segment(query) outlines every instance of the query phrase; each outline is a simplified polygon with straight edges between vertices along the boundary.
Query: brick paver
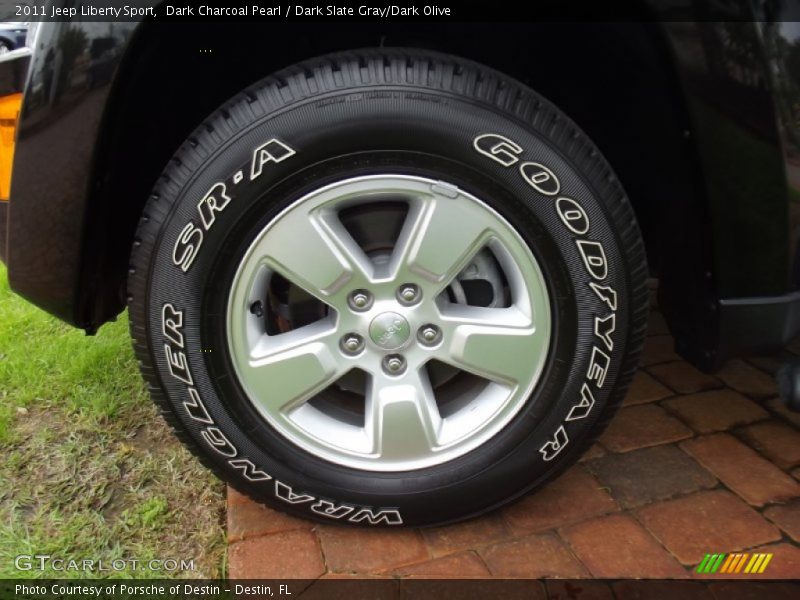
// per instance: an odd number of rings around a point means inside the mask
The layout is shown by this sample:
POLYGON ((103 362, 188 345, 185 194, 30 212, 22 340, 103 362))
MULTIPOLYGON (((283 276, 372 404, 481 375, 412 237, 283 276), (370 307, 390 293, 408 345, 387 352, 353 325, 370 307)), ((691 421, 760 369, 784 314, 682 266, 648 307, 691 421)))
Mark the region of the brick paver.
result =
POLYGON ((766 573, 773 579, 792 579, 797 580, 800 572, 800 549, 795 545, 787 543, 781 543, 762 546, 751 550, 755 553, 773 553, 774 556, 768 566, 766 573))
POLYGON ((231 542, 247 538, 295 529, 310 529, 312 525, 309 521, 291 516, 287 514, 250 501, 229 504, 227 514, 227 521, 228 541, 231 542))
POLYGON ((642 405, 622 408, 617 414, 600 440, 604 447, 614 452, 624 452, 635 449, 669 443, 685 439, 691 437, 692 432, 678 420, 670 415, 660 406, 652 405, 642 405))
POLYGON ((640 370, 636 374, 630 386, 624 401, 624 405, 631 405, 642 404, 657 401, 673 395, 672 391, 660 383, 646 372, 640 370))
POLYGON ((728 434, 722 433, 691 440, 682 444, 683 448, 714 474, 727 486, 751 504, 761 506, 768 503, 786 500, 800 496, 800 484, 790 476, 751 449, 728 434))
POLYGON ((662 404, 666 407, 699 433, 707 433, 726 430, 738 425, 751 423, 768 417, 768 413, 757 404, 732 390, 725 389, 704 392, 682 396, 667 400, 662 404))
POLYGON ((511 529, 515 531, 529 532, 546 530, 617 510, 617 504, 591 475, 581 466, 575 466, 562 476, 550 483, 538 493, 529 495, 504 510, 503 514, 511 529))
POLYGON ((589 448, 579 460, 583 462, 606 455, 606 452, 599 443, 595 443, 589 448))
POLYGON ((247 504, 252 502, 250 498, 231 487, 227 487, 227 503, 228 507, 236 505, 247 504))
POLYGON ((502 518, 498 515, 490 515, 484 518, 475 519, 449 526, 423 529, 421 532, 433 556, 442 556, 463 549, 475 548, 509 538, 510 532, 502 518))
POLYGON ((766 406, 769 410, 778 415, 784 420, 795 427, 795 429, 800 429, 800 412, 796 412, 789 410, 777 397, 767 401, 766 406))
POLYGON ((486 565, 474 552, 467 551, 412 565, 395 571, 395 575, 401 577, 436 578, 456 578, 489 577, 490 573, 486 565))
POLYGON ((623 454, 614 454, 590 461, 586 464, 604 487, 608 488, 613 496, 625 508, 637 507, 676 496, 715 486, 717 479, 679 448, 671 445, 636 450, 623 454))
POLYGON ((642 508, 637 513, 640 520, 666 547, 684 565, 697 565, 707 552, 727 552, 744 549, 780 539, 780 532, 757 512, 728 491, 712 490, 642 508))
POLYGON ((297 530, 253 538, 233 543, 229 548, 229 576, 233 579, 245 578, 254 579, 282 579, 287 578, 310 579, 317 578, 326 572, 318 540, 311 531, 297 530))
POLYGON ((674 349, 675 343, 671 335, 655 335, 650 336, 646 339, 641 359, 641 365, 646 366, 666 362, 680 360, 680 356, 675 353, 674 349))
POLYGON ((685 361, 676 361, 652 366, 648 368, 648 372, 659 381, 667 386, 672 390, 681 394, 692 393, 721 387, 722 383, 717 378, 703 373, 685 361))
POLYGON ((360 528, 323 525, 316 527, 329 570, 335 572, 376 573, 427 560, 430 556, 419 532, 408 529, 397 530, 360 528))
POLYGON ((552 534, 534 535, 508 542, 497 544, 481 551, 481 555, 493 575, 503 577, 543 578, 547 577, 580 578, 589 576, 587 571, 558 537, 552 534))
MULTIPOLYGON (((337 578, 345 581, 334 589, 320 587, 320 596, 311 585, 302 597, 361 598, 359 578, 385 578, 386 588, 369 587, 371 598, 438 597, 435 583, 420 597, 413 588, 403 591, 398 579, 434 578, 543 577, 571 578, 598 577, 697 577, 695 566, 707 552, 773 552, 775 556, 765 576, 800 579, 800 414, 788 411, 777 399, 777 390, 770 375, 781 362, 776 357, 729 362, 716 376, 701 373, 677 356, 661 314, 653 311, 643 361, 620 410, 598 443, 593 445, 579 463, 544 488, 497 512, 460 524, 419 530, 350 528, 311 522, 262 506, 230 488, 228 498, 229 574, 231 578, 337 578)), ((600 583, 549 580, 545 583, 518 581, 525 598, 580 598, 584 600, 612 600, 612 585, 617 597, 707 599, 709 589, 716 600, 761 600, 766 592, 757 585, 730 587, 726 581, 713 582, 708 589, 690 581, 678 590, 633 582, 600 583)), ((464 592, 480 597, 482 583, 474 581, 464 592)), ((780 590, 769 588, 770 600, 782 600, 780 590)), ((786 590, 785 598, 797 598, 796 590, 786 590)))
POLYGON ((785 469, 800 465, 800 432, 789 426, 774 421, 762 422, 746 428, 741 431, 742 437, 754 448, 775 464, 785 469))
POLYGON ((746 362, 760 370, 766 374, 774 376, 782 365, 788 360, 796 360, 797 357, 791 353, 787 352, 780 352, 774 355, 750 357, 746 359, 746 362))
POLYGON ((672 556, 667 553, 654 537, 632 518, 626 515, 612 515, 573 525, 563 530, 561 534, 579 558, 595 577, 604 578, 646 577, 661 578, 672 578, 683 577, 686 573, 672 556))
POLYGON ((779 505, 773 506, 764 511, 764 515, 775 524, 796 542, 800 542, 800 500, 783 505, 779 505))
POLYGON ((731 360, 715 375, 731 388, 752 397, 759 398, 774 396, 778 394, 777 385, 775 379, 742 360, 731 360))

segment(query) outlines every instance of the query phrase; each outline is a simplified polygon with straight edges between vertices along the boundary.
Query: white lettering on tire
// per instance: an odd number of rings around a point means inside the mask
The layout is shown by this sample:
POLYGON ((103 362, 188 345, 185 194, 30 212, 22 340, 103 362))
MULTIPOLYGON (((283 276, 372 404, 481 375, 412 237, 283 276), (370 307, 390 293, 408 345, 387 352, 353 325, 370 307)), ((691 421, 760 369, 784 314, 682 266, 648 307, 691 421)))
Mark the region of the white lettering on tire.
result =
POLYGON ((585 235, 589 230, 590 224, 589 219, 584 210, 575 200, 565 197, 559 197, 556 202, 556 208, 563 224, 573 233, 579 235, 585 235))
POLYGON ((525 181, 534 189, 540 193, 547 196, 553 196, 559 193, 560 189, 560 182, 552 170, 542 164, 535 162, 525 162, 519 166, 519 171, 525 181))
POLYGON ((211 448, 224 457, 231 458, 238 456, 238 451, 222 432, 219 428, 214 426, 215 427, 207 427, 200 432, 202 436, 211 448))
POLYGON ((476 137, 473 142, 474 148, 480 153, 499 163, 504 167, 508 167, 519 161, 518 155, 520 155, 524 150, 516 143, 503 136, 495 134, 484 134, 476 137))
POLYGON ((365 521, 372 525, 377 525, 383 523, 390 525, 402 525, 402 520, 398 511, 394 510, 381 509, 376 512, 370 508, 362 508, 347 520, 351 522, 358 523, 365 521))
POLYGON ((595 316, 595 322, 594 331, 596 336, 603 341, 609 352, 613 352, 614 344, 612 334, 615 330, 616 326, 616 315, 613 313, 609 313, 606 317, 602 318, 598 315, 595 316))
MULTIPOLYGON (((173 263, 185 273, 191 268, 203 244, 205 233, 211 230, 218 217, 233 200, 227 182, 215 182, 198 202, 197 207, 200 225, 191 220, 182 229, 173 247, 173 263)), ((276 138, 272 138, 254 150, 252 156, 250 166, 250 182, 263 174, 264 166, 270 163, 277 164, 295 155, 297 152, 287 144, 276 138)), ((232 187, 237 185, 243 180, 242 171, 237 171, 230 179, 232 187)))
POLYGON ((250 181, 254 180, 262 174, 263 166, 271 162, 279 163, 287 159, 296 154, 296 151, 280 140, 273 138, 255 149, 253 153, 251 162, 250 181))
POLYGON ((248 480, 252 482, 264 481, 272 478, 269 475, 263 471, 257 469, 251 461, 247 459, 234 459, 227 462, 232 467, 241 471, 243 476, 248 480))
MULTIPOLYGON (((611 312, 594 315, 594 334, 600 343, 592 346, 588 369, 580 390, 580 396, 548 440, 539 450, 543 460, 551 462, 569 443, 570 439, 565 424, 587 418, 595 405, 595 399, 592 389, 599 391, 603 388, 611 363, 611 357, 602 348, 612 353, 615 345, 613 337, 616 327, 617 293, 610 285, 603 285, 609 274, 609 267, 603 244, 589 237, 591 226, 587 212, 574 197, 559 196, 555 202, 555 209, 561 222, 573 237, 577 249, 590 280, 587 283, 597 297, 611 312)), ((522 146, 507 137, 494 133, 484 133, 473 139, 473 146, 478 152, 507 168, 517 164, 524 153, 522 146)), ((561 184, 555 172, 547 166, 537 162, 528 161, 518 165, 519 172, 526 183, 537 192, 548 197, 557 196, 561 190, 561 184)))
POLYGON ((544 461, 552 461, 567 445, 569 441, 565 428, 562 424, 558 428, 553 435, 552 439, 544 444, 540 449, 544 461))
POLYGON ((307 494, 296 494, 289 485, 276 480, 275 483, 275 496, 287 503, 294 504, 310 502, 316 499, 312 496, 307 494))
POLYGON ((565 421, 573 421, 585 418, 590 412, 594 406, 595 400, 588 385, 584 382, 582 385, 580 395, 580 401, 572 407, 565 421))
POLYGON ((184 343, 183 335, 181 332, 183 326, 182 313, 175 310, 174 305, 167 303, 162 308, 162 332, 165 338, 176 345, 182 348, 184 343))
POLYGON ((197 207, 204 229, 208 231, 214 223, 216 218, 216 213, 222 212, 232 199, 227 193, 226 185, 222 181, 214 184, 200 201, 197 207))
POLYGON ((617 307, 617 295, 615 290, 608 286, 602 286, 590 281, 589 286, 595 293, 612 311, 616 311, 617 307))
POLYGON ((592 352, 590 361, 586 376, 588 380, 595 381, 598 389, 603 387, 610 363, 610 357, 598 347, 594 345, 592 352))
POLYGON ((349 514, 355 510, 355 507, 347 505, 341 505, 337 506, 330 502, 324 500, 320 500, 309 508, 313 513, 332 518, 339 519, 349 514))
POLYGON ((607 263, 604 248, 600 242, 588 240, 575 240, 586 268, 595 280, 603 280, 607 277, 608 271, 607 263))
POLYGON ((193 387, 187 388, 189 399, 183 402, 184 409, 189 413, 193 420, 203 423, 209 424, 213 424, 214 422, 209 415, 207 410, 204 405, 197 390, 193 387))
MULTIPOLYGON (((251 482, 261 482, 272 480, 272 476, 258 467, 249 459, 241 455, 240 451, 219 428, 206 407, 192 377, 187 356, 185 352, 185 337, 183 329, 185 325, 185 317, 184 312, 171 303, 165 303, 161 310, 161 328, 165 356, 170 372, 175 379, 185 385, 187 397, 182 403, 190 419, 202 425, 200 435, 206 445, 223 458, 231 468, 241 472, 243 478, 251 482)), ((318 498, 308 493, 295 492, 289 484, 275 479, 273 490, 275 497, 289 504, 298 504, 315 503, 309 507, 312 512, 323 517, 335 520, 345 519, 355 523, 365 522, 371 524, 403 525, 403 520, 399 510, 395 508, 383 508, 361 507, 346 503, 335 503, 328 500, 318 498)))
POLYGON ((193 222, 189 222, 184 227, 178 237, 173 249, 173 263, 177 266, 184 272, 188 271, 201 247, 203 240, 203 233, 193 222))

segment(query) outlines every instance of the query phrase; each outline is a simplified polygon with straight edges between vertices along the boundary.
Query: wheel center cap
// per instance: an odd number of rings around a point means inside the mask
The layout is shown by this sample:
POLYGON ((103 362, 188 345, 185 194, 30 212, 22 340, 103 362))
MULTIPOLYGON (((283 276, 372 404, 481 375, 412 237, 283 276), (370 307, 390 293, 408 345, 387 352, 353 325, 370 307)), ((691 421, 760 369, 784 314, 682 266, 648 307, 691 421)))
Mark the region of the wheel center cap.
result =
POLYGON ((385 312, 376 316, 369 325, 369 334, 372 341, 381 348, 388 350, 394 350, 399 348, 407 342, 410 336, 410 326, 408 322, 402 315, 392 312, 385 312))

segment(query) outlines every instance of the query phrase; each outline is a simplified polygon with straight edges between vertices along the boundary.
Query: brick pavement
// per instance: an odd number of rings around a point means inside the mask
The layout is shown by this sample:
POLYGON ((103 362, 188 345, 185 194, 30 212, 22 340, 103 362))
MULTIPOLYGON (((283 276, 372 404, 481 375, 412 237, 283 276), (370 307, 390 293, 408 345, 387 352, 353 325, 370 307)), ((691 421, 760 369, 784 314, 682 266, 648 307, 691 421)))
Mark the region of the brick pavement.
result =
MULTIPOLYGON (((775 553, 767 573, 772 577, 800 578, 800 415, 789 412, 779 403, 772 373, 780 362, 773 358, 732 361, 714 376, 702 374, 672 352, 672 340, 659 313, 653 311, 642 364, 622 408, 606 432, 580 462, 548 486, 499 511, 462 524, 428 529, 374 530, 313 523, 266 508, 229 489, 228 500, 229 577, 233 578, 410 577, 692 578, 705 553, 744 551, 775 553)), ((800 356, 800 343, 789 349, 800 356)))

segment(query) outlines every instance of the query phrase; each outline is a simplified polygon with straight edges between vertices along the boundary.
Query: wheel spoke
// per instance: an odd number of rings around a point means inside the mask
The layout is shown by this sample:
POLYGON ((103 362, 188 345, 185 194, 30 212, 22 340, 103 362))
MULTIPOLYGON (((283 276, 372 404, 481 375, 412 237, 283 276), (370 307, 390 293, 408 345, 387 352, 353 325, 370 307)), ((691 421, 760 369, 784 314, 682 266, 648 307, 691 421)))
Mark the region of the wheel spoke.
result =
POLYGON ((264 408, 272 412, 287 412, 299 406, 342 376, 349 369, 335 348, 335 336, 328 323, 318 322, 275 337, 264 335, 251 353, 249 362, 246 367, 250 392, 264 408))
POLYGON ((458 306, 449 311, 443 318, 444 335, 447 341, 437 353, 437 358, 479 376, 496 382, 514 386, 530 378, 531 364, 539 361, 539 357, 547 345, 547 335, 538 334, 530 319, 514 307, 500 309, 465 306, 458 306))
POLYGON ((348 289, 364 287, 372 276, 372 267, 368 258, 334 215, 323 210, 305 210, 297 209, 286 214, 270 234, 264 238, 257 250, 268 265, 290 281, 324 302, 330 302, 346 285, 348 289))
POLYGON ((359 470, 397 473, 439 465, 473 451, 495 436, 515 417, 540 378, 547 357, 551 331, 550 299, 543 274, 529 245, 503 216, 467 191, 431 178, 388 173, 359 176, 325 185, 301 198, 263 227, 237 269, 225 315, 231 359, 238 381, 264 421, 298 448, 332 464, 359 470), (455 279, 469 277, 490 282, 494 299, 488 308, 478 285, 457 285, 455 279), (397 235, 401 213, 406 216, 397 235))
POLYGON ((373 376, 367 398, 365 426, 372 443, 373 453, 387 461, 411 460, 428 455, 438 446, 438 442, 441 420, 432 390, 426 372, 422 370, 418 372, 410 372, 396 382, 378 375, 373 376))
POLYGON ((401 277, 406 274, 420 276, 434 284, 437 292, 447 286, 468 262, 487 242, 491 234, 485 214, 477 211, 473 205, 459 197, 453 198, 436 196, 413 204, 398 242, 393 264, 395 273, 401 277))

